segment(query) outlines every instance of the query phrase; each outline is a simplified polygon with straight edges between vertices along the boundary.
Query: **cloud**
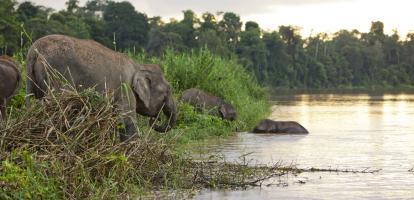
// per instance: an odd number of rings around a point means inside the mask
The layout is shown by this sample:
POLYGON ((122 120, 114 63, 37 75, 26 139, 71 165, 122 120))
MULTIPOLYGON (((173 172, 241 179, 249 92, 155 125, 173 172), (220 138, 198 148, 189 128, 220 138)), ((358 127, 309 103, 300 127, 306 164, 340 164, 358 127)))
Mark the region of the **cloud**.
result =
MULTIPOLYGON (((180 16, 183 10, 191 9, 197 13, 207 12, 228 11, 234 12, 241 15, 247 15, 265 12, 270 12, 272 7, 297 6, 314 4, 333 3, 348 1, 355 1, 353 0, 207 0, 209 1, 201 0, 126 0, 133 4, 138 11, 146 13, 150 16, 154 16, 155 15, 168 17, 175 16, 180 16)), ((31 0, 36 4, 54 8, 56 10, 64 9, 66 0, 31 0)), ((80 0, 82 6, 87 0, 80 0)), ((22 2, 26 0, 18 0, 18 2, 22 2)), ((114 0, 117 1, 124 1, 122 0, 114 0)))
MULTIPOLYGON (((225 11, 229 11, 237 13, 241 15, 248 15, 257 13, 262 12, 270 12, 272 8, 280 6, 297 6, 313 4, 332 3, 347 1, 354 1, 352 0, 236 0, 211 0, 207 1, 199 0, 147 0, 146 3, 149 14, 156 15, 167 16, 180 14, 182 10, 191 9, 197 12, 197 13, 209 11, 210 12, 225 11)), ((137 4, 143 1, 137 0, 131 0, 132 3, 137 4)), ((136 9, 140 10, 139 8, 136 9)))

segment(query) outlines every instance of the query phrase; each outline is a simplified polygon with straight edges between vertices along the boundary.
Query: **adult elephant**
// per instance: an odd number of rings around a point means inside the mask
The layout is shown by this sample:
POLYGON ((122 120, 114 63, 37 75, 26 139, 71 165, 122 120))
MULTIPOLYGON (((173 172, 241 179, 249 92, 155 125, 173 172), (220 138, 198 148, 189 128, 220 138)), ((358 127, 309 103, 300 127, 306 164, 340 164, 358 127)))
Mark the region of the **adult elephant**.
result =
MULTIPOLYGON (((169 131, 175 124, 177 115, 176 104, 173 99, 171 88, 169 84, 164 77, 160 67, 156 65, 141 65, 136 63, 125 55, 114 51, 92 40, 84 40, 62 35, 50 35, 39 39, 35 42, 29 50, 27 58, 27 96, 34 94, 35 98, 40 98, 44 96, 47 89, 48 74, 45 68, 50 67, 56 70, 61 74, 73 85, 78 89, 94 87, 96 91, 103 93, 110 91, 114 91, 114 102, 121 110, 129 114, 123 119, 125 126, 125 130, 127 138, 136 132, 133 122, 136 113, 153 118, 157 117, 159 112, 162 110, 169 120, 162 125, 154 125, 153 127, 156 131, 163 132, 169 131)), ((29 99, 26 99, 26 103, 29 104, 29 99)))
POLYGON ((16 64, 10 57, 6 56, 0 56, 0 120, 5 119, 6 119, 6 111, 7 105, 12 97, 18 89, 21 82, 21 76, 16 64))
POLYGON ((253 129, 252 133, 277 133, 296 134, 307 134, 308 132, 303 126, 298 123, 294 121, 274 121, 269 119, 265 119, 265 120, 260 121, 257 126, 253 129))
POLYGON ((231 104, 226 102, 222 99, 206 92, 195 88, 184 90, 181 99, 182 101, 190 104, 194 106, 199 109, 203 109, 208 111, 215 115, 219 116, 223 119, 230 120, 235 120, 237 116, 236 110, 235 109, 231 104))

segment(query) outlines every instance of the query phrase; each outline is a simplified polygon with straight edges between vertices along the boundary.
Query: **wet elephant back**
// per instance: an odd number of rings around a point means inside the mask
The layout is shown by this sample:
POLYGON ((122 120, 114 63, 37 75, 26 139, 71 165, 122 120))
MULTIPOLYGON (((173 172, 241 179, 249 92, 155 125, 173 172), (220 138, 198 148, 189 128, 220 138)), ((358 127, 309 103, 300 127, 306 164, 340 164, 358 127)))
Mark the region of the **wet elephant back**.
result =
POLYGON ((279 122, 278 127, 279 131, 283 133, 308 133, 308 132, 303 126, 296 122, 292 121, 288 121, 284 122, 279 122))

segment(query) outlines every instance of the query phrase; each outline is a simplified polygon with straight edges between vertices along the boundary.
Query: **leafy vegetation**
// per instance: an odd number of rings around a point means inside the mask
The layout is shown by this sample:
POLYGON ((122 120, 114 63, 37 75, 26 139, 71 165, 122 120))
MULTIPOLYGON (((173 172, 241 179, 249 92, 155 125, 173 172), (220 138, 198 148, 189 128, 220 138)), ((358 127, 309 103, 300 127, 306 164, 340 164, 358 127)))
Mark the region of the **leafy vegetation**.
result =
MULTIPOLYGON (((238 115, 236 122, 232 123, 228 122, 223 122, 216 117, 208 116, 212 123, 222 127, 226 124, 239 130, 250 130, 257 122, 269 113, 265 91, 257 82, 253 76, 234 60, 225 59, 213 54, 207 49, 202 49, 198 51, 192 51, 188 53, 176 53, 169 49, 162 57, 146 57, 142 54, 134 55, 130 53, 131 56, 137 59, 137 62, 152 63, 158 63, 163 69, 164 74, 173 87, 177 97, 179 98, 184 90, 191 88, 198 88, 220 97, 235 106, 238 115)), ((185 126, 189 126, 191 120, 186 116, 192 116, 197 123, 194 124, 205 126, 205 123, 198 120, 205 119, 205 116, 195 116, 193 111, 189 111, 187 106, 183 105, 179 112, 185 112, 185 114, 180 114, 179 123, 181 119, 184 122, 185 126)))
POLYGON ((382 22, 373 22, 369 33, 342 30, 331 36, 322 33, 305 39, 300 36, 295 26, 281 26, 278 31, 264 32, 256 22, 242 23, 239 16, 228 11, 219 16, 204 12, 200 18, 191 10, 182 11, 185 18, 164 23, 160 17, 149 17, 137 11, 130 3, 101 0, 89 0, 82 8, 76 0, 68 0, 66 9, 56 12, 49 8, 29 2, 18 3, 14 0, 3 0, 0 6, 0 53, 12 55, 24 66, 26 49, 35 40, 46 35, 56 33, 95 40, 117 51, 128 51, 130 56, 140 62, 160 64, 178 99, 183 90, 193 87, 199 88, 221 97, 235 106, 238 112, 238 119, 234 122, 224 121, 216 117, 197 112, 190 105, 179 103, 179 120, 171 133, 163 135, 153 134, 142 118, 139 122, 140 134, 138 139, 129 143, 123 143, 118 140, 118 119, 121 113, 113 107, 109 100, 91 90, 81 91, 54 91, 42 101, 34 101, 29 109, 24 108, 24 84, 13 100, 9 112, 9 120, 0 124, 0 199, 98 199, 131 198, 152 190, 193 189, 204 187, 221 188, 230 188, 256 185, 267 178, 297 169, 279 167, 250 167, 246 163, 232 164, 220 162, 199 162, 190 159, 177 151, 177 147, 194 141, 216 136, 225 136, 236 130, 248 130, 269 111, 264 90, 259 83, 274 87, 295 88, 378 87, 413 86, 414 62, 410 55, 414 52, 414 34, 409 34, 403 42, 396 31, 392 36, 384 34, 382 22))
MULTIPOLYGON (((187 189, 191 190, 206 187, 233 188, 260 182, 264 178, 275 172, 274 168, 260 168, 227 164, 212 165, 208 162, 198 162, 190 159, 182 154, 176 153, 177 140, 183 142, 204 138, 213 134, 229 134, 232 126, 218 118, 195 112, 191 106, 184 104, 180 105, 180 122, 178 127, 174 129, 173 133, 165 134, 154 134, 149 131, 149 127, 143 126, 139 127, 140 133, 134 140, 124 143, 119 140, 119 133, 118 129, 119 119, 123 114, 112 105, 111 94, 101 95, 93 90, 77 91, 69 86, 64 90, 50 90, 45 98, 41 101, 33 101, 29 108, 12 108, 8 121, 0 122, 0 129, 0 198, 5 199, 117 199, 134 198, 153 190, 187 189), (222 176, 223 170, 233 176, 222 176), (187 141, 180 136, 186 136, 187 141), (200 137, 197 133, 205 134, 200 137), (208 166, 211 171, 206 171, 208 166)), ((61 76, 51 76, 60 80, 61 76)))
MULTIPOLYGON (((221 188, 231 188, 251 185, 262 181, 262 176, 274 173, 273 168, 259 168, 222 163, 214 165, 193 160, 183 150, 186 144, 211 137, 230 135, 237 128, 246 130, 267 114, 269 107, 266 102, 264 90, 248 72, 234 61, 223 59, 213 54, 208 49, 189 53, 178 53, 171 50, 162 57, 151 57, 143 53, 135 54, 131 52, 130 56, 141 62, 160 63, 167 78, 174 88, 177 99, 186 87, 196 87, 204 89, 221 96, 230 102, 234 103, 236 108, 245 111, 235 122, 224 121, 220 118, 195 111, 193 107, 187 104, 179 103, 179 118, 177 126, 167 134, 154 134, 141 117, 138 123, 140 134, 136 140, 124 144, 118 139, 119 117, 123 115, 112 104, 110 100, 92 90, 78 91, 74 90, 52 91, 42 101, 32 100, 31 108, 25 109, 24 104, 25 88, 23 83, 18 94, 13 99, 9 111, 9 119, 0 125, 0 198, 5 199, 115 199, 134 198, 155 190, 192 190, 206 187, 221 188), (209 87, 212 82, 228 85, 215 88, 209 87), (240 94, 226 88, 227 87, 240 90, 240 94), (185 77, 179 73, 188 71, 185 77), (221 176, 225 172, 233 176, 221 176), (209 168, 211 172, 205 172, 209 168)), ((23 67, 25 46, 13 56, 23 67)), ((61 80, 61 76, 53 76, 61 80)))
POLYGON ((207 12, 198 17, 192 10, 183 10, 183 19, 164 22, 159 16, 149 17, 143 13, 136 11, 130 2, 117 2, 110 0, 88 0, 84 6, 80 6, 78 0, 68 0, 66 10, 57 11, 28 1, 19 4, 14 0, 3 0, 0 9, 0 53, 12 55, 19 51, 20 47, 28 45, 32 41, 48 34, 58 33, 74 36, 80 38, 91 38, 113 49, 124 51, 129 49, 134 52, 144 51, 153 56, 162 56, 168 48, 176 52, 185 52, 189 53, 200 48, 208 48, 211 52, 224 58, 231 58, 248 70, 253 73, 260 83, 271 87, 284 88, 360 88, 383 87, 412 87, 414 83, 414 61, 411 57, 414 52, 414 33, 409 33, 403 41, 397 31, 390 35, 384 34, 384 23, 377 21, 372 23, 370 31, 366 33, 355 30, 341 30, 331 35, 320 33, 303 39, 299 32, 299 28, 292 26, 280 26, 278 30, 272 31, 263 31, 257 23, 250 21, 243 24, 236 13, 228 12, 216 15, 207 12), (24 36, 22 41, 20 35, 24 36))

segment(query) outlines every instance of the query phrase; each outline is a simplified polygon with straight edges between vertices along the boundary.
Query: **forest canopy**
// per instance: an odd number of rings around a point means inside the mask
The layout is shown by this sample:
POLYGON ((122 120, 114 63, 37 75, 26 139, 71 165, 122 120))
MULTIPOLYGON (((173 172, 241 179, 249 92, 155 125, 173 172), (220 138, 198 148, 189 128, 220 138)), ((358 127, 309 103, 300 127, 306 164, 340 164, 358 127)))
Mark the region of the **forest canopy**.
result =
POLYGON ((279 88, 331 88, 408 87, 414 85, 414 40, 414 33, 409 33, 403 41, 396 30, 391 36, 384 33, 384 24, 379 21, 372 22, 370 31, 365 33, 357 30, 341 30, 331 35, 321 33, 304 38, 299 33, 300 28, 289 25, 281 25, 278 30, 270 31, 263 31, 258 23, 251 21, 243 23, 238 14, 231 12, 226 12, 215 14, 207 12, 198 15, 191 10, 183 10, 183 20, 165 20, 158 16, 150 17, 139 11, 129 2, 117 2, 109 0, 90 0, 82 7, 77 0, 67 0, 66 9, 58 11, 29 1, 18 4, 15 0, 2 0, 0 7, 0 54, 7 54, 12 55, 29 46, 32 41, 49 34, 64 34, 80 38, 93 39, 117 51, 143 51, 152 56, 162 56, 167 49, 171 49, 177 52, 187 52, 207 47, 211 52, 227 59, 235 59, 254 75, 261 84, 279 88))

